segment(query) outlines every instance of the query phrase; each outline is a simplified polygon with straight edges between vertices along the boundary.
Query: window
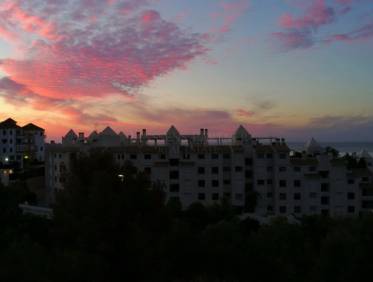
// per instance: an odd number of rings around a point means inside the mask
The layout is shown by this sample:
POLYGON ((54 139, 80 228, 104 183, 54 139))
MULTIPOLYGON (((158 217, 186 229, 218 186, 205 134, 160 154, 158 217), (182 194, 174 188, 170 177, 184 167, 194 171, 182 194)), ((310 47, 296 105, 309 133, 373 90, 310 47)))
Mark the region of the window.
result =
POLYGON ((317 193, 313 192, 312 191, 309 195, 310 198, 317 198, 317 193))
POLYGON ((212 200, 217 201, 215 200, 219 200, 219 193, 213 193, 212 196, 212 200))
POLYGON ((211 173, 214 174, 218 174, 219 172, 219 167, 212 167, 211 169, 211 173))
POLYGON ((253 162, 252 158, 245 158, 245 165, 249 166, 253 164, 253 162))
POLYGON ((205 200, 205 193, 198 193, 198 200, 205 200))
POLYGON ((205 187, 205 180, 198 180, 198 186, 201 187, 205 187))
POLYGON ((347 208, 348 213, 355 213, 355 207, 353 206, 348 206, 348 210, 347 208))
POLYGON ((219 181, 217 180, 212 180, 211 183, 212 187, 218 187, 219 185, 219 181))
POLYGON ((283 153, 280 153, 279 156, 280 159, 286 159, 287 154, 283 153))
POLYGON ((301 168, 302 167, 296 166, 292 169, 294 169, 294 172, 301 172, 301 168))
POLYGON ((273 197, 273 193, 272 192, 268 192, 267 194, 267 198, 272 198, 273 197))
POLYGON ((328 196, 322 196, 321 199, 321 204, 324 205, 329 205, 330 200, 328 196))
POLYGON ((205 168, 203 167, 198 167, 198 174, 205 174, 205 168))
POLYGON ((310 172, 312 172, 316 171, 316 167, 312 166, 310 166, 309 169, 310 172))
POLYGON ((286 193, 280 193, 279 195, 279 199, 282 200, 286 200, 287 196, 286 193))
POLYGON ((264 154, 262 153, 257 153, 257 158, 259 159, 263 159, 264 158, 264 154))
POLYGON ((230 179, 226 179, 224 180, 223 181, 224 185, 230 185, 231 184, 231 180, 230 179))
POLYGON ((301 200, 301 193, 294 193, 294 200, 301 200))
POLYGON ((245 177, 247 178, 251 178, 253 174, 252 170, 246 170, 245 173, 245 177))
POLYGON ((151 174, 151 167, 145 167, 144 170, 145 173, 149 175, 151 174))
POLYGON ((243 200, 243 194, 241 193, 236 193, 235 195, 235 199, 238 200, 243 200))
POLYGON ((271 179, 267 179, 267 183, 268 185, 272 185, 273 184, 273 180, 271 179))
POLYGON ((170 175, 169 173, 170 179, 178 179, 179 177, 179 171, 170 171, 170 175))
POLYGON ((301 187, 301 181, 299 180, 294 180, 294 187, 301 187))
POLYGON ((272 205, 268 205, 267 208, 267 212, 273 212, 273 206, 272 205))
POLYGON ((265 184, 265 180, 261 179, 258 179, 257 182, 258 185, 264 185, 265 184))
POLYGON ((266 155, 267 159, 272 159, 273 158, 273 154, 271 153, 269 153, 266 155))
POLYGON ((170 159, 169 162, 170 166, 178 166, 179 164, 179 159, 170 159))
POLYGON ((273 167, 272 166, 268 166, 267 168, 267 172, 272 172, 273 171, 273 167))
POLYGON ((151 159, 151 154, 145 154, 144 157, 144 159, 149 160, 151 159))
POLYGON ((250 182, 246 182, 245 185, 245 191, 252 191, 253 189, 253 184, 250 182))
POLYGON ((183 155, 183 159, 190 159, 190 154, 188 153, 184 153, 183 155))
POLYGON ((350 184, 350 185, 355 183, 355 180, 353 179, 348 179, 348 184, 350 184))
POLYGON ((286 167, 279 167, 279 172, 286 172, 287 168, 286 170, 286 167))
POLYGON ((242 166, 236 166, 235 168, 235 172, 242 172, 243 169, 242 166))
POLYGON ((165 154, 161 154, 159 155, 160 159, 165 159, 166 157, 166 155, 165 154))
POLYGON ((285 206, 280 206, 279 208, 279 212, 282 214, 286 213, 287 211, 287 207, 285 206))
POLYGON ((287 187, 287 181, 285 180, 280 180, 279 182, 279 186, 282 187, 287 187))
POLYGON ((223 172, 230 172, 231 171, 231 167, 223 167, 223 172))
POLYGON ((223 153, 223 159, 230 159, 231 157, 229 153, 225 153, 224 155, 223 153))
POLYGON ((205 159, 205 154, 198 154, 198 159, 205 159))
POLYGON ((212 153, 211 155, 211 159, 218 159, 219 157, 220 156, 216 153, 212 153))
POLYGON ((294 213, 301 213, 301 207, 299 206, 294 206, 294 213))
POLYGON ((130 159, 133 160, 137 159, 137 155, 135 154, 130 154, 130 159))
POLYGON ((329 216, 329 210, 327 209, 322 209, 321 212, 322 215, 325 216, 329 216))
POLYGON ((351 192, 347 193, 347 199, 350 200, 354 200, 355 198, 355 193, 351 192))
POLYGON ((179 192, 179 184, 170 184, 170 192, 179 192))
POLYGON ((231 193, 227 192, 225 192, 224 195, 225 198, 230 198, 231 197, 231 193))
POLYGON ((321 186, 321 192, 329 192, 329 187, 330 187, 329 183, 322 183, 321 186))

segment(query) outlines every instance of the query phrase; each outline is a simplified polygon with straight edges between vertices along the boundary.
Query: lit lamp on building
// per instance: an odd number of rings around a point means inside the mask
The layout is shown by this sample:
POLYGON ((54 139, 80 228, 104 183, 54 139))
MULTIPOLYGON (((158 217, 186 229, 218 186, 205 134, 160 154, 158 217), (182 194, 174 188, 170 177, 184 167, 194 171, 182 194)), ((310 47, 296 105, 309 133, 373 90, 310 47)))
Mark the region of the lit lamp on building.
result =
POLYGON ((118 174, 118 178, 119 178, 121 182, 124 182, 124 175, 122 174, 118 174))

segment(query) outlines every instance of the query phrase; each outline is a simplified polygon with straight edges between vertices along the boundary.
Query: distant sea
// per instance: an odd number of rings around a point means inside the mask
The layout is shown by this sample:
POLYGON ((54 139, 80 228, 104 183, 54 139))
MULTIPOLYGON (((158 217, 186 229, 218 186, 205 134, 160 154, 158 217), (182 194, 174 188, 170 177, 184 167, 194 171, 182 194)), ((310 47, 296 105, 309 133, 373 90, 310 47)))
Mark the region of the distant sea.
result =
MULTIPOLYGON (((348 153, 350 154, 355 152, 358 153, 362 151, 362 150, 366 150, 367 151, 373 156, 373 142, 320 142, 320 145, 324 147, 330 146, 338 150, 341 154, 345 154, 348 153)), ((294 150, 300 151, 304 150, 305 144, 307 142, 287 142, 289 147, 294 150)))

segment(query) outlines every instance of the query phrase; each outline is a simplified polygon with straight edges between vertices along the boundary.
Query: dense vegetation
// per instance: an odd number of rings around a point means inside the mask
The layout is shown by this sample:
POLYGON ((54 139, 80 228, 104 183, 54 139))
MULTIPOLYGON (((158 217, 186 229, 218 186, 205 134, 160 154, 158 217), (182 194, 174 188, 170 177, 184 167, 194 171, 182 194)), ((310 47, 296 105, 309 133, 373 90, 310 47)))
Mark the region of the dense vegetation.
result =
POLYGON ((54 220, 21 215, 17 207, 18 202, 33 201, 32 196, 21 183, 8 188, 0 187, 0 281, 110 281, 283 281, 361 281, 369 277, 373 264, 373 217, 354 219, 331 219, 324 217, 305 217, 300 225, 292 225, 279 218, 268 226, 260 226, 253 220, 239 220, 234 209, 226 203, 206 208, 196 203, 183 212, 178 201, 173 201, 165 204, 160 185, 151 186, 146 175, 138 172, 130 166, 121 169, 116 167, 105 153, 97 153, 89 157, 83 157, 76 161, 65 190, 57 195, 54 220), (125 175, 124 181, 117 174, 125 175))

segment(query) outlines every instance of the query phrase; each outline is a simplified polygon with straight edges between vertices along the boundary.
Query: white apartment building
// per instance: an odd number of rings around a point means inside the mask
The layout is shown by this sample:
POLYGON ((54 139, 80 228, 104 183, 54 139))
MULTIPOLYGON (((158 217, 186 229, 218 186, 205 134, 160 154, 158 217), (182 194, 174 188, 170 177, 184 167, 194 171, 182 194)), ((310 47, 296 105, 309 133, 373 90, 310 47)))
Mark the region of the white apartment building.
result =
POLYGON ((79 152, 87 152, 93 148, 102 147, 113 153, 114 160, 121 166, 128 160, 137 168, 148 173, 152 181, 162 183, 168 199, 177 198, 185 208, 196 201, 208 205, 219 203, 223 198, 228 200, 235 206, 246 210, 251 202, 249 198, 256 194, 257 203, 255 213, 259 215, 293 215, 298 216, 314 214, 327 214, 333 216, 354 216, 373 209, 373 183, 372 173, 367 169, 349 168, 343 158, 336 158, 329 154, 313 139, 306 145, 304 152, 292 152, 282 138, 253 138, 244 127, 240 126, 234 133, 231 138, 209 137, 207 129, 201 129, 198 135, 182 135, 172 125, 165 135, 148 135, 145 129, 134 138, 121 133, 117 134, 109 127, 99 133, 94 131, 86 138, 83 133, 76 134, 72 129, 63 138, 60 144, 53 143, 46 145, 46 184, 52 198, 55 191, 63 188, 72 158, 79 152))

